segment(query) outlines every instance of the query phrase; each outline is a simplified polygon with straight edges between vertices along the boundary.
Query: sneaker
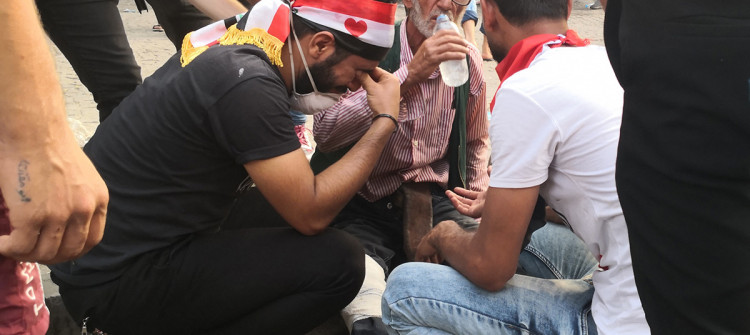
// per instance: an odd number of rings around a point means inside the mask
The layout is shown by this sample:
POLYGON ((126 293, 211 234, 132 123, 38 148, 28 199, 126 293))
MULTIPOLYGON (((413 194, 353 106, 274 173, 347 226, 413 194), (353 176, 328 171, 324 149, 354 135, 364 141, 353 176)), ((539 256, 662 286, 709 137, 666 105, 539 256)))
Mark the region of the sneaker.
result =
POLYGON ((311 131, 304 125, 298 125, 294 127, 295 132, 297 135, 300 142, 301 147, 305 154, 309 161, 314 151, 314 146, 312 143, 311 139, 313 135, 311 131))

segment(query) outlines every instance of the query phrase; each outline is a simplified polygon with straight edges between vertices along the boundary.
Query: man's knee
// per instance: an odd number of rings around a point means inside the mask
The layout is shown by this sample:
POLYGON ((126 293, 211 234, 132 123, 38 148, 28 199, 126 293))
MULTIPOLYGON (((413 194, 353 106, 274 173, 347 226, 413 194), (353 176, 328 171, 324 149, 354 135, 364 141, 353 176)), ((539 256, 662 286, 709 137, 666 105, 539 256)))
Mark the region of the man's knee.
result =
POLYGON ((317 265, 321 273, 328 277, 329 284, 338 288, 344 298, 349 300, 353 299, 364 281, 365 271, 365 258, 362 246, 354 237, 342 231, 335 229, 328 229, 316 237, 320 237, 320 245, 324 248, 317 265))

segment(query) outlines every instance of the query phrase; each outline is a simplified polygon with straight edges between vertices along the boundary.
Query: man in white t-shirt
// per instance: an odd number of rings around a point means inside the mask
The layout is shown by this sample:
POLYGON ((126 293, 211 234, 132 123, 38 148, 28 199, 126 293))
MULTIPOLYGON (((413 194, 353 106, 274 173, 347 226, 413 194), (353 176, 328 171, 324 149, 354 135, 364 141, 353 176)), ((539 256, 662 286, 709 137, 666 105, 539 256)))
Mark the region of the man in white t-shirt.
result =
POLYGON ((572 5, 570 0, 546 0, 533 4, 519 0, 489 0, 481 2, 485 27, 493 55, 500 62, 497 68, 502 84, 495 96, 490 132, 493 166, 489 189, 484 193, 459 190, 449 195, 458 209, 467 215, 482 216, 482 223, 476 232, 465 232, 452 222, 442 222, 423 239, 418 249, 417 260, 433 263, 447 262, 452 267, 422 263, 406 264, 392 272, 383 300, 383 321, 396 332, 414 334, 437 330, 455 334, 483 334, 526 331, 539 334, 649 334, 649 330, 634 281, 627 229, 618 200, 614 176, 623 94, 611 68, 604 48, 591 45, 566 26, 572 5), (559 247, 569 229, 551 224, 534 234, 531 244, 546 253, 545 264, 556 276, 517 275, 516 269, 523 236, 537 198, 540 194, 585 244, 588 250, 599 262, 587 262, 559 247))

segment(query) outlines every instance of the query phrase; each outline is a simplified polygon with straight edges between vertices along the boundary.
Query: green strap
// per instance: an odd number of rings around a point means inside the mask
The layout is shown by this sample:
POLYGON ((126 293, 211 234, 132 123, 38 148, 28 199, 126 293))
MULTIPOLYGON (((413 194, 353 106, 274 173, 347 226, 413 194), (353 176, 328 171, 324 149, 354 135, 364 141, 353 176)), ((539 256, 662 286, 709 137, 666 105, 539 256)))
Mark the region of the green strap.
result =
MULTIPOLYGON (((469 79, 462 85, 454 90, 453 108, 455 108, 455 113, 448 145, 447 155, 449 162, 449 176, 448 185, 449 189, 456 187, 466 188, 467 153, 466 152, 467 123, 466 116, 468 107, 471 76, 469 71, 469 79)), ((467 55, 467 61, 469 70, 471 64, 469 56, 467 55)))
MULTIPOLYGON (((454 90, 453 107, 456 111, 449 140, 447 155, 450 165, 449 180, 448 185, 450 188, 457 187, 466 187, 466 136, 467 132, 466 119, 466 115, 468 106, 469 88, 471 79, 470 76, 466 83, 454 90)), ((354 145, 356 142, 345 147, 335 151, 326 153, 316 150, 312 157, 310 163, 313 171, 316 175, 343 157, 354 145)), ((391 73, 399 69, 400 65, 400 30, 401 20, 395 24, 395 33, 393 45, 383 60, 379 63, 379 67, 391 73)), ((467 60, 469 65, 471 64, 468 55, 467 60)))

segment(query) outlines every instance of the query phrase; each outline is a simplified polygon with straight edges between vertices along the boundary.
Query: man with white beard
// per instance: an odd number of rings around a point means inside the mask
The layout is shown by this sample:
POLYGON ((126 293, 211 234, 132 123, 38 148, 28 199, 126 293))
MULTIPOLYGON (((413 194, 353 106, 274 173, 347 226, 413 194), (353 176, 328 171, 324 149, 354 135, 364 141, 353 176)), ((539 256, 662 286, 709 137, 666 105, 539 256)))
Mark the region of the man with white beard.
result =
MULTIPOLYGON (((408 17, 397 27, 393 48, 380 67, 394 73, 401 83, 401 98, 398 128, 392 135, 366 184, 333 221, 332 226, 348 232, 358 238, 365 248, 367 276, 359 295, 341 314, 352 334, 386 334, 381 318, 380 303, 387 273, 396 266, 411 259, 404 242, 408 237, 404 229, 404 218, 410 215, 399 198, 410 197, 407 193, 420 188, 427 210, 432 210, 432 220, 427 216, 421 216, 427 229, 444 220, 454 220, 467 229, 477 226, 476 220, 458 213, 445 195, 445 190, 457 186, 449 181, 449 139, 457 110, 465 116, 466 142, 464 147, 466 164, 462 187, 478 191, 487 188, 488 140, 485 89, 480 52, 455 31, 433 32, 437 16, 445 13, 451 20, 462 15, 470 0, 404 0, 408 17), (465 99, 454 102, 454 93, 461 88, 448 87, 442 80, 438 65, 445 60, 464 60, 469 59, 469 78, 465 99)), ((343 95, 338 104, 315 115, 314 133, 318 151, 312 160, 313 167, 321 157, 329 163, 338 152, 345 150, 365 133, 373 114, 367 104, 367 94, 363 89, 343 95)))

